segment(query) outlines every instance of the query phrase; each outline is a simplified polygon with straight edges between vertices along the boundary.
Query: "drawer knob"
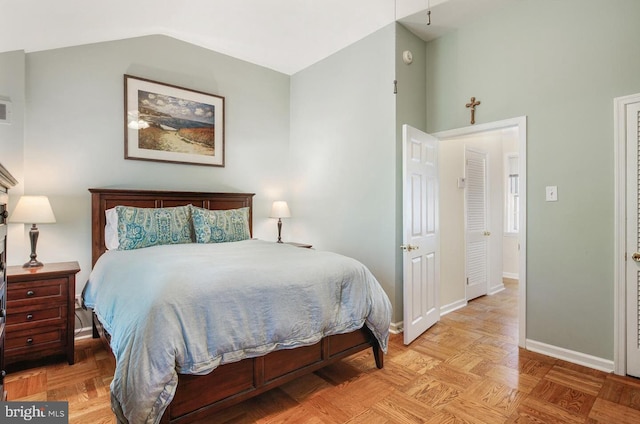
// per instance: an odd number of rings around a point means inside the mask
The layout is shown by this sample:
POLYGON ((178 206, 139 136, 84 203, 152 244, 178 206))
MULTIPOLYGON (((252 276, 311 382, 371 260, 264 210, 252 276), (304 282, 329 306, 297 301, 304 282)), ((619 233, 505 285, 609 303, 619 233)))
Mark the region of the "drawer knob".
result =
POLYGON ((26 341, 27 344, 31 345, 33 343, 33 339, 32 338, 28 338, 26 341))
POLYGON ((31 320, 33 319, 33 315, 31 314, 27 314, 26 318, 27 320, 31 320))
POLYGON ((33 290, 28 290, 30 291, 27 291, 26 295, 29 296, 33 296, 35 294, 33 290))

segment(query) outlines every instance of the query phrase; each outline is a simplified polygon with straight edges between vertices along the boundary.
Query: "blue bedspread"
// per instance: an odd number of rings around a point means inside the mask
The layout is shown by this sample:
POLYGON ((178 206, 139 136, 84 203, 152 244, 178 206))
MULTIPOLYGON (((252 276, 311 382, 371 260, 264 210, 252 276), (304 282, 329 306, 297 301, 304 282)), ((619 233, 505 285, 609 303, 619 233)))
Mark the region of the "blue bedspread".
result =
POLYGON ((157 423, 174 395, 177 383, 177 373, 206 374, 220 365, 262 355, 275 350, 314 344, 325 336, 353 331, 365 325, 370 328, 386 353, 391 312, 389 299, 368 269, 356 260, 341 255, 258 240, 247 240, 233 243, 168 245, 128 251, 108 251, 97 262, 90 276, 84 295, 84 304, 93 309, 111 336, 111 346, 116 358, 116 370, 111 386, 112 406, 120 421, 132 423, 157 423))

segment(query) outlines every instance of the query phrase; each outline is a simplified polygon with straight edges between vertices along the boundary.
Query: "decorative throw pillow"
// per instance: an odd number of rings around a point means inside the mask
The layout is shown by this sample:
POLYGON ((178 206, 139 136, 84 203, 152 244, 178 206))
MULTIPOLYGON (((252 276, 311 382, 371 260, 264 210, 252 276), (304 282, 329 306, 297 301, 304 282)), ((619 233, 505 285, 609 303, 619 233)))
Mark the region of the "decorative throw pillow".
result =
POLYGON ((237 209, 223 210, 211 210, 195 207, 191 210, 196 243, 213 243, 230 242, 246 240, 251 237, 249 227, 249 208, 247 207, 237 209))
POLYGON ((141 208, 121 206, 116 206, 116 212, 118 216, 118 237, 119 243, 118 250, 130 250, 158 245, 192 243, 191 205, 177 207, 163 208, 141 208))

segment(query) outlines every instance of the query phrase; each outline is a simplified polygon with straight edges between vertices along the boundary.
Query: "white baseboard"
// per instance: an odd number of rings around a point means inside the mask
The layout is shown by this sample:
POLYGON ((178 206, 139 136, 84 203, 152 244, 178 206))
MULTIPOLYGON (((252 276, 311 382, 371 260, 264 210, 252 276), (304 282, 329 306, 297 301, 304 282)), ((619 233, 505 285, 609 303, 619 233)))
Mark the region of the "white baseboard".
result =
POLYGON ((392 322, 389 329, 390 333, 395 334, 399 334, 403 332, 403 321, 401 321, 394 323, 392 322))
POLYGON ((504 290, 505 290, 505 288, 504 284, 500 283, 500 284, 490 288, 488 291, 488 295, 494 295, 504 290))
POLYGON ((440 315, 442 316, 464 307, 468 304, 466 300, 467 299, 462 299, 446 305, 441 306, 440 309, 440 315))
MULTIPOLYGON (((467 301, 463 299, 440 307, 440 315, 442 316, 454 311, 462 308, 467 305, 467 301)), ((403 321, 398 322, 390 324, 390 333, 395 334, 399 334, 403 332, 403 321)))
POLYGON ((533 340, 527 339, 526 342, 526 349, 535 352, 580 365, 606 372, 614 372, 614 362, 611 360, 601 358, 586 354, 547 344, 533 340))
POLYGON ((503 272, 503 278, 513 279, 515 280, 519 280, 519 275, 520 274, 516 273, 503 272))

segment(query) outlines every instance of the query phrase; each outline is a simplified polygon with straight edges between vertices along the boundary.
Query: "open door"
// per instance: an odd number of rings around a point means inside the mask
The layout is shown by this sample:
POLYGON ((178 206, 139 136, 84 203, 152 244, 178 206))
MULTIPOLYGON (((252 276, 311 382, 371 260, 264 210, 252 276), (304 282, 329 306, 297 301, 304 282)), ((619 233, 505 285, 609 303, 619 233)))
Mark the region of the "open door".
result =
POLYGON ((440 261, 439 252, 439 207, 438 140, 434 137, 407 125, 403 125, 403 243, 403 271, 404 343, 409 344, 440 319, 439 292, 440 261))
POLYGON ((640 377, 640 223, 640 168, 639 164, 640 158, 640 102, 627 105, 626 135, 627 167, 626 171, 627 185, 626 203, 627 207, 626 238, 626 250, 628 257, 626 265, 626 373, 636 377, 640 377))

